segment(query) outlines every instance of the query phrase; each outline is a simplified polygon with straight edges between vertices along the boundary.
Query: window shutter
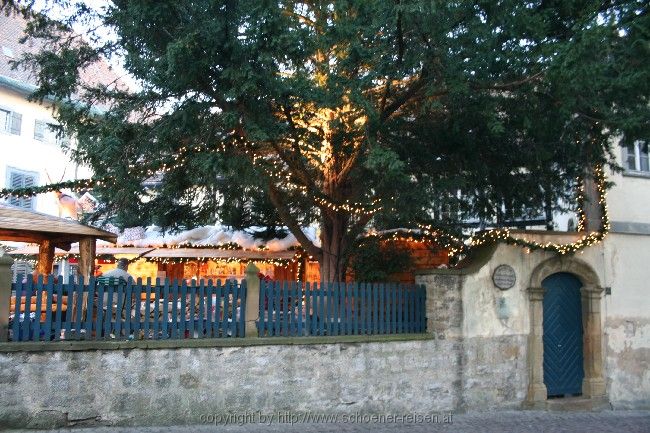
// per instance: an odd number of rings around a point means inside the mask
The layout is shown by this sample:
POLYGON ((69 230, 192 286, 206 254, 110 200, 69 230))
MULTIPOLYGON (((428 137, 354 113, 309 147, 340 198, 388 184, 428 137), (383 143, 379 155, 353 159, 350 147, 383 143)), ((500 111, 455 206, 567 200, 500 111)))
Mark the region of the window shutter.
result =
MULTIPOLYGON (((31 175, 23 175, 24 179, 24 187, 32 187, 36 185, 36 180, 35 176, 31 175)), ((34 202, 33 197, 27 197, 22 199, 21 207, 28 209, 33 209, 33 206, 34 202)))
POLYGON ((35 121, 34 134, 34 139, 41 141, 45 141, 45 133, 46 123, 42 121, 37 120, 35 121))
POLYGON ((13 281, 16 282, 19 280, 22 281, 26 278, 26 276, 33 273, 33 270, 28 262, 21 261, 17 261, 12 265, 13 275, 13 281))
MULTIPOLYGON (((23 186, 23 179, 24 175, 20 173, 14 172, 10 172, 10 179, 9 186, 11 189, 20 188, 23 186)), ((14 196, 10 196, 8 201, 10 205, 21 207, 21 198, 14 196)))
POLYGON ((639 167, 640 171, 648 172, 650 169, 649 147, 647 142, 639 142, 639 167))
POLYGON ((10 133, 16 135, 20 135, 21 133, 22 115, 18 113, 12 112, 11 117, 11 128, 10 133))
POLYGON ((628 170, 633 170, 633 171, 637 170, 636 163, 636 153, 634 144, 630 144, 623 147, 623 157, 625 168, 628 170))
MULTIPOLYGON (((16 171, 10 171, 10 178, 9 187, 12 189, 36 186, 36 176, 16 171)), ((19 198, 21 197, 10 196, 8 200, 9 204, 15 206, 28 209, 33 209, 34 203, 34 197, 19 198)))
POLYGON ((24 176, 22 173, 14 172, 12 171, 10 175, 10 186, 12 189, 15 188, 21 188, 23 185, 24 179, 23 181, 24 176))

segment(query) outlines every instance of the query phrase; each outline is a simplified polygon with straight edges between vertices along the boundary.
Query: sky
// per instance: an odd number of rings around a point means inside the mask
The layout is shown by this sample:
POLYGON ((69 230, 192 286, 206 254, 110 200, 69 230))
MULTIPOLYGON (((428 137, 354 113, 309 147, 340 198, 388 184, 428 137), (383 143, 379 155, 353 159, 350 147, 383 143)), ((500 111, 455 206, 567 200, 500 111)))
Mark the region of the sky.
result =
MULTIPOLYGON (((34 5, 34 9, 38 11, 44 12, 49 16, 56 19, 60 19, 68 16, 76 10, 76 5, 82 4, 96 11, 100 12, 110 5, 112 2, 101 0, 86 0, 72 1, 54 2, 50 0, 37 0, 34 5)), ((101 25, 100 21, 84 22, 77 21, 73 26, 74 31, 85 36, 85 40, 93 46, 93 41, 88 35, 91 29, 95 29, 95 34, 101 42, 115 40, 117 36, 110 28, 101 25)), ((128 73, 124 67, 123 59, 119 56, 113 56, 110 58, 106 59, 115 72, 117 73, 130 89, 138 89, 141 87, 137 83, 128 73)))

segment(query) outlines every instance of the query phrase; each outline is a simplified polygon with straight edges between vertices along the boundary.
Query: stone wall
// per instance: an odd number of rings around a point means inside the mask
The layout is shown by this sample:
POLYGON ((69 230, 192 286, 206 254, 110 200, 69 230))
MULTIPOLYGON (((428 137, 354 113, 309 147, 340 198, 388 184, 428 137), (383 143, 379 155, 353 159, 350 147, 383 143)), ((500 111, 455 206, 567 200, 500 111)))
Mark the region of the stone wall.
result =
MULTIPOLYGON (((427 306, 428 330, 436 339, 453 341, 458 350, 448 354, 457 369, 459 401, 456 406, 456 410, 483 410, 495 408, 519 408, 525 399, 528 383, 526 357, 527 343, 527 333, 500 332, 493 335, 473 329, 466 329, 476 321, 468 318, 466 311, 478 302, 483 304, 481 308, 493 310, 494 299, 486 300, 486 293, 490 293, 491 286, 476 281, 479 276, 474 268, 466 271, 436 270, 417 275, 417 283, 427 286, 427 306), (478 295, 471 290, 477 286, 482 295, 478 295)), ((495 317, 483 318, 480 328, 491 329, 493 320, 499 322, 495 317)))
POLYGON ((525 399, 528 383, 526 352, 527 336, 523 335, 513 335, 490 338, 466 338, 463 343, 462 381, 462 393, 463 399, 461 408, 466 410, 509 409, 516 409, 521 407, 525 399))
POLYGON ((606 321, 604 330, 606 335, 606 369, 608 377, 607 385, 609 398, 616 409, 650 409, 650 320, 646 317, 635 317, 613 318, 609 317, 606 321))
MULTIPOLYGON (((600 309, 601 330, 592 350, 598 350, 598 358, 602 355, 602 373, 606 389, 605 401, 615 409, 635 409, 650 408, 650 303, 647 264, 650 252, 647 247, 648 237, 633 237, 611 233, 604 242, 575 255, 559 258, 554 253, 536 251, 526 252, 518 246, 500 245, 481 250, 464 268, 452 270, 432 270, 417 276, 417 282, 428 286, 427 311, 429 331, 437 338, 458 338, 463 348, 461 357, 456 360, 460 370, 462 399, 460 407, 475 408, 503 407, 513 402, 528 405, 526 392, 534 359, 543 355, 530 352, 529 339, 532 327, 530 289, 541 284, 531 282, 535 273, 558 260, 566 263, 565 273, 588 269, 597 285, 603 290, 602 298, 590 309, 600 309), (502 263, 514 267, 517 277, 514 287, 504 291, 495 287, 492 280, 493 271, 502 263)), ((578 234, 525 233, 526 238, 541 242, 565 243, 573 241, 578 234)))
POLYGON ((417 276, 416 283, 425 285, 427 289, 427 304, 426 308, 427 324, 427 329, 436 339, 457 338, 462 337, 463 314, 462 293, 462 289, 464 277, 461 274, 448 272, 449 273, 426 273, 417 276))
MULTIPOLYGON (((590 278, 613 285, 612 293, 597 301, 602 313, 602 351, 591 348, 603 356, 607 399, 614 408, 650 408, 650 323, 647 295, 627 280, 609 278, 624 269, 616 260, 622 253, 613 239, 603 247, 591 247, 578 257, 557 258, 552 253, 534 252, 524 255, 519 247, 499 245, 473 261, 470 266, 457 270, 434 270, 417 275, 416 282, 427 286, 428 335, 407 340, 379 337, 296 338, 281 344, 283 339, 241 340, 241 346, 225 347, 226 343, 200 342, 202 347, 169 347, 173 344, 189 345, 194 343, 155 342, 158 348, 150 349, 153 343, 127 342, 114 345, 118 350, 105 350, 106 344, 82 351, 17 352, 10 342, 0 346, 0 426, 35 427, 112 424, 127 425, 201 423, 201 416, 250 413, 276 414, 280 411, 351 414, 390 414, 480 410, 527 407, 535 355, 532 351, 531 287, 540 287, 535 280, 538 270, 559 260, 569 272, 573 265, 594 270, 590 278), (517 280, 513 288, 503 292, 493 285, 491 277, 495 267, 506 262, 516 269, 517 280)), ((553 240, 545 233, 537 241, 553 240)))
MULTIPOLYGON (((604 255, 607 265, 605 285, 611 288, 611 295, 606 297, 605 302, 606 317, 604 324, 607 384, 608 394, 615 408, 650 408, 650 274, 647 267, 650 262, 650 236, 611 233, 604 244, 604 255)), ((631 211, 637 209, 631 205, 631 211)))
POLYGON ((147 425, 198 424, 205 420, 202 415, 253 413, 274 414, 280 411, 351 414, 403 414, 407 413, 438 414, 455 411, 518 407, 522 400, 522 363, 521 341, 507 337, 488 341, 475 340, 467 342, 454 338, 356 343, 267 345, 163 349, 146 349, 0 353, 0 427, 53 427, 83 425, 147 425))
POLYGON ((201 415, 254 412, 270 414, 283 411, 324 413, 440 413, 458 408, 460 398, 460 383, 454 354, 461 349, 455 341, 429 340, 388 342, 195 348, 0 353, 0 419, 4 427, 54 427, 79 424, 158 425, 202 422, 201 415))

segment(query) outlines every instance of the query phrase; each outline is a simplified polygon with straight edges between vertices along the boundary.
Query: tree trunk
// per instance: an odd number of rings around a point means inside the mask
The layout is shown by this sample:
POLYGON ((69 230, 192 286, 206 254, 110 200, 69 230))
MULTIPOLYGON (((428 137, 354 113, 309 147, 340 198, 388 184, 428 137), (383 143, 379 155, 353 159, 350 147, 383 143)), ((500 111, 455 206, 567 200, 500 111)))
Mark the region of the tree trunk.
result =
POLYGON ((324 217, 321 226, 321 243, 322 255, 320 259, 320 268, 321 282, 337 282, 342 281, 344 269, 344 259, 347 242, 347 223, 348 219, 345 215, 335 212, 324 217))
POLYGON ((584 229, 587 233, 599 231, 603 229, 602 221, 603 215, 602 207, 599 203, 600 198, 596 178, 595 180, 593 170, 586 170, 583 178, 584 194, 583 192, 584 201, 582 206, 586 221, 584 229))

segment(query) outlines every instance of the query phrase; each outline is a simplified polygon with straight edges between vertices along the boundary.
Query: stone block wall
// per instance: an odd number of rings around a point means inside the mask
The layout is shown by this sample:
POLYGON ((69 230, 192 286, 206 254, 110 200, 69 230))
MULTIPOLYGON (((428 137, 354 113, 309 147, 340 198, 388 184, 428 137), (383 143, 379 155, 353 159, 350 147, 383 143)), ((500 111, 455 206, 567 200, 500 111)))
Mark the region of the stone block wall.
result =
POLYGON ((384 342, 159 349, 100 350, 44 352, 0 352, 0 427, 47 428, 86 425, 152 425, 201 424, 208 416, 251 413, 276 414, 281 411, 296 413, 379 414, 440 414, 455 411, 518 407, 522 400, 521 355, 518 348, 520 342, 506 338, 483 341, 464 342, 458 338, 384 342))
POLYGON ((444 273, 428 273, 417 276, 416 283, 425 285, 427 290, 427 303, 426 307, 427 319, 427 329, 436 339, 458 338, 462 337, 463 315, 462 292, 462 287, 464 276, 458 274, 444 273))
POLYGON ((526 392, 528 385, 526 354, 527 336, 516 335, 488 338, 466 338, 463 342, 464 352, 462 366, 462 391, 463 401, 462 407, 468 410, 477 409, 482 410, 500 408, 516 409, 520 408, 526 397, 526 392))
MULTIPOLYGON (((326 343, 321 339, 302 344, 269 342, 249 344, 244 339, 239 347, 173 347, 148 349, 29 352, 0 352, 0 427, 50 427, 84 425, 160 425, 203 422, 201 416, 250 413, 276 414, 281 411, 348 414, 352 413, 375 414, 432 413, 519 408, 526 403, 531 367, 528 361, 529 334, 531 325, 528 287, 532 270, 549 256, 545 253, 522 256, 515 247, 500 246, 496 254, 482 266, 469 271, 436 270, 417 275, 416 282, 427 287, 427 338, 402 341, 375 338, 371 341, 343 339, 326 343), (511 263, 517 270, 518 279, 515 287, 503 293, 491 283, 492 269, 500 263, 511 263), (506 314, 498 313, 499 300, 507 305, 506 314)), ((650 323, 644 315, 632 316, 618 313, 621 307, 613 302, 603 322, 605 368, 608 398, 614 408, 648 408, 650 383, 650 323)), ((589 250, 583 257, 587 264, 599 258, 596 250, 589 250)))
POLYGON ((192 348, 0 353, 0 425, 4 427, 54 427, 80 425, 146 425, 199 424, 208 415, 254 412, 274 414, 280 411, 351 414, 358 412, 368 414, 440 413, 457 409, 460 401, 460 383, 454 354, 461 349, 455 342, 438 340, 359 343, 192 348))
POLYGON ((611 317, 606 320, 604 329, 606 349, 607 393, 615 409, 650 409, 650 319, 639 317, 611 317))

